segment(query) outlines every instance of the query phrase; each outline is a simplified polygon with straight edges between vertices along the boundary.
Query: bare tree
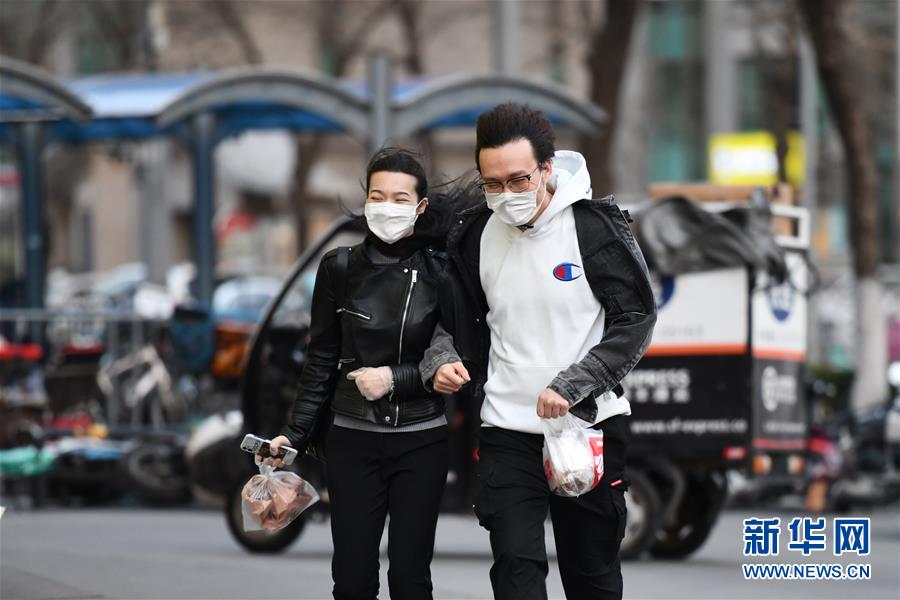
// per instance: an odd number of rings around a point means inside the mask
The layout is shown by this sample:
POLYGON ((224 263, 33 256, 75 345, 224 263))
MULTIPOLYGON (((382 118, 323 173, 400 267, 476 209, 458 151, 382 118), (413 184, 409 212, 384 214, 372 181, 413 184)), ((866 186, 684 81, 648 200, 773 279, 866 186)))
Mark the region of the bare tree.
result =
MULTIPOLYGON (((316 41, 318 69, 326 75, 336 77, 344 75, 351 64, 366 49, 367 39, 374 28, 393 11, 393 0, 362 2, 351 0, 314 0, 291 4, 291 18, 310 23, 316 41)), ((239 52, 238 61, 249 65, 265 63, 266 59, 260 41, 260 33, 252 28, 248 16, 256 8, 255 3, 236 0, 215 0, 194 6, 175 3, 175 7, 196 15, 198 10, 211 19, 217 19, 228 34, 228 39, 237 46, 239 52)), ((296 160, 289 191, 289 202, 299 247, 303 248, 306 244, 309 215, 308 180, 327 144, 328 134, 316 133, 301 133, 296 136, 296 160)))
POLYGON ((234 0, 213 0, 214 11, 220 18, 226 29, 230 32, 240 48, 244 61, 248 64, 258 64, 263 62, 263 54, 259 46, 246 24, 234 0))
POLYGON ((126 2, 114 0, 92 0, 81 3, 82 7, 93 20, 97 29, 108 46, 113 50, 112 54, 116 57, 123 68, 153 68, 155 61, 147 45, 146 16, 148 5, 146 0, 126 2))
MULTIPOLYGON (((425 76, 425 65, 423 59, 423 26, 421 10, 422 4, 413 0, 393 0, 392 7, 396 14, 399 21, 405 42, 405 52, 403 56, 403 64, 411 76, 418 77, 425 76)), ((426 132, 422 132, 417 136, 417 143, 427 157, 433 159, 436 147, 433 136, 426 132)), ((430 175, 434 175, 436 168, 432 159, 428 161, 431 171, 430 175)))
POLYGON ((64 28, 71 13, 69 5, 59 0, 4 0, 0 5, 0 54, 19 59, 32 64, 40 65, 44 64, 47 54, 60 31, 64 28))
MULTIPOLYGON (((57 0, 4 0, 0 5, 0 54, 18 59, 28 63, 53 70, 53 65, 49 64, 52 49, 61 35, 72 28, 73 21, 78 15, 78 8, 74 3, 57 0)), ((67 251, 65 241, 68 236, 68 221, 73 209, 72 192, 85 172, 89 160, 87 151, 80 148, 69 149, 65 152, 59 152, 57 147, 52 147, 46 152, 44 160, 44 221, 42 225, 46 241, 45 267, 58 265, 73 266, 72 257, 67 251)))
POLYGON ((887 360, 884 316, 882 306, 882 289, 878 276, 879 246, 877 184, 873 144, 860 87, 856 83, 854 75, 857 68, 853 42, 845 28, 846 1, 798 0, 798 5, 814 48, 819 75, 840 136, 848 169, 847 199, 849 214, 849 236, 853 250, 853 268, 856 280, 857 366, 851 401, 855 411, 882 401, 885 390, 884 380, 887 360))
POLYGON ((796 87, 798 56, 798 36, 801 24, 798 16, 790 4, 779 2, 756 2, 746 2, 751 21, 746 25, 752 36, 761 81, 763 125, 770 130, 775 140, 778 182, 787 182, 786 160, 788 151, 788 136, 797 103, 796 87))
POLYGON ((422 39, 420 21, 420 12, 421 4, 411 0, 394 0, 393 5, 400 22, 406 44, 406 51, 404 57, 404 63, 407 69, 411 74, 419 76, 424 73, 424 64, 422 58, 422 39))
POLYGON ((619 114, 619 100, 634 27, 642 4, 641 0, 626 1, 622 0, 602 0, 604 18, 593 17, 589 4, 584 5, 586 17, 593 23, 589 37, 589 52, 587 60, 589 75, 591 100, 605 110, 609 117, 607 129, 600 135, 585 136, 581 141, 590 174, 593 189, 601 195, 609 193, 613 187, 611 151, 619 114))
MULTIPOLYGON (((359 3, 352 0, 332 0, 328 2, 317 2, 312 5, 311 15, 315 23, 320 68, 325 74, 335 77, 343 76, 352 60, 356 58, 365 50, 367 38, 372 31, 390 12, 390 0, 365 3, 359 3), (368 8, 361 16, 354 18, 353 9, 368 8)), ((298 136, 297 159, 292 180, 290 204, 294 213, 299 248, 306 246, 308 215, 307 182, 318 158, 325 149, 326 139, 322 133, 298 136)))

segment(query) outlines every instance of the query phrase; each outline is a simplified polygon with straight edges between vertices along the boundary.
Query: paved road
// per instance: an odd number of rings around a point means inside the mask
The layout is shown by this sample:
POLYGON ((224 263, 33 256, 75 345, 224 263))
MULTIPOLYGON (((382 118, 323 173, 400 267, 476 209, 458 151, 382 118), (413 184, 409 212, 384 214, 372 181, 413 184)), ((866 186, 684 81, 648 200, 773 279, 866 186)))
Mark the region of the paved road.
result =
MULTIPOLYGON (((0 599, 40 598, 72 600, 90 598, 139 599, 330 598, 330 545, 327 523, 311 524, 298 542, 283 555, 272 557, 248 556, 229 538, 221 514, 207 510, 153 510, 116 508, 7 512, 0 520, 0 599)), ((624 565, 626 598, 867 598, 900 598, 900 509, 872 513, 872 553, 864 560, 872 565, 872 579, 864 582, 749 582, 741 576, 742 518, 764 514, 733 511, 724 513, 708 543, 688 561, 671 562, 644 560, 624 565)), ((488 574, 490 555, 486 535, 472 518, 450 515, 441 516, 433 568, 436 599, 491 598, 488 574)), ((551 599, 564 597, 555 563, 551 567, 549 587, 551 599)), ((803 562, 802 554, 782 552, 781 557, 758 562, 803 562)), ((832 556, 828 553, 808 560, 813 563, 848 562, 832 556)), ((386 597, 386 581, 382 572, 382 597, 386 597)), ((790 514, 773 512, 785 520, 790 514)), ((548 548, 553 546, 548 530, 548 548)))

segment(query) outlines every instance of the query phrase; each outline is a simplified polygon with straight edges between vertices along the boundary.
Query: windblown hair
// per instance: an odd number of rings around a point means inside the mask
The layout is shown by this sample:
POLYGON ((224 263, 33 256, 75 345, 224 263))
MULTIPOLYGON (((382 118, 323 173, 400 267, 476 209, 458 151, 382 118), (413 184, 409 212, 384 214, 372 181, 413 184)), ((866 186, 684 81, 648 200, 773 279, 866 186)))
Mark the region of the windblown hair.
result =
POLYGON ((476 127, 476 166, 480 169, 480 151, 485 148, 496 148, 521 139, 527 139, 531 144, 536 160, 541 164, 551 159, 555 152, 555 133, 549 120, 544 112, 532 109, 529 106, 511 102, 498 105, 478 116, 476 127))

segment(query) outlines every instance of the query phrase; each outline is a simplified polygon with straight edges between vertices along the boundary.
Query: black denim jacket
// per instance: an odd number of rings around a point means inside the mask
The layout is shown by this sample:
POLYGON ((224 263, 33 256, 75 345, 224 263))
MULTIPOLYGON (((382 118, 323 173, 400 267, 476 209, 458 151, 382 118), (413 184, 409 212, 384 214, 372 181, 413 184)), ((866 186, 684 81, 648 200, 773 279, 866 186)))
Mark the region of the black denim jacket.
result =
MULTIPOLYGON (((603 338, 580 360, 559 373, 548 385, 571 404, 573 414, 592 422, 596 417, 596 403, 579 403, 583 400, 618 388, 620 382, 641 358, 649 345, 657 314, 647 267, 642 254, 630 230, 625 216, 610 196, 597 200, 581 200, 573 205, 578 240, 584 272, 592 291, 605 310, 605 328, 603 338)), ((480 281, 479 269, 481 236, 492 211, 482 204, 459 213, 447 241, 450 262, 441 277, 441 317, 443 326, 452 337, 455 348, 471 375, 473 381, 464 388, 479 402, 483 400, 490 344, 490 333, 486 324, 487 303, 480 281)))

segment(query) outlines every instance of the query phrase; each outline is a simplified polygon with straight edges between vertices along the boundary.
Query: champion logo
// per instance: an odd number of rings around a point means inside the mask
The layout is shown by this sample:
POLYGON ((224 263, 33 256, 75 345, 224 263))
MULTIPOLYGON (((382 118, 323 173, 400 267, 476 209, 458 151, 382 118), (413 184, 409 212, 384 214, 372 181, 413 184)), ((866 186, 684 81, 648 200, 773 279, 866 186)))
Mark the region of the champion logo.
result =
POLYGON ((582 275, 580 266, 573 263, 566 262, 559 264, 553 268, 553 275, 557 280, 564 281, 571 281, 577 279, 582 275))

